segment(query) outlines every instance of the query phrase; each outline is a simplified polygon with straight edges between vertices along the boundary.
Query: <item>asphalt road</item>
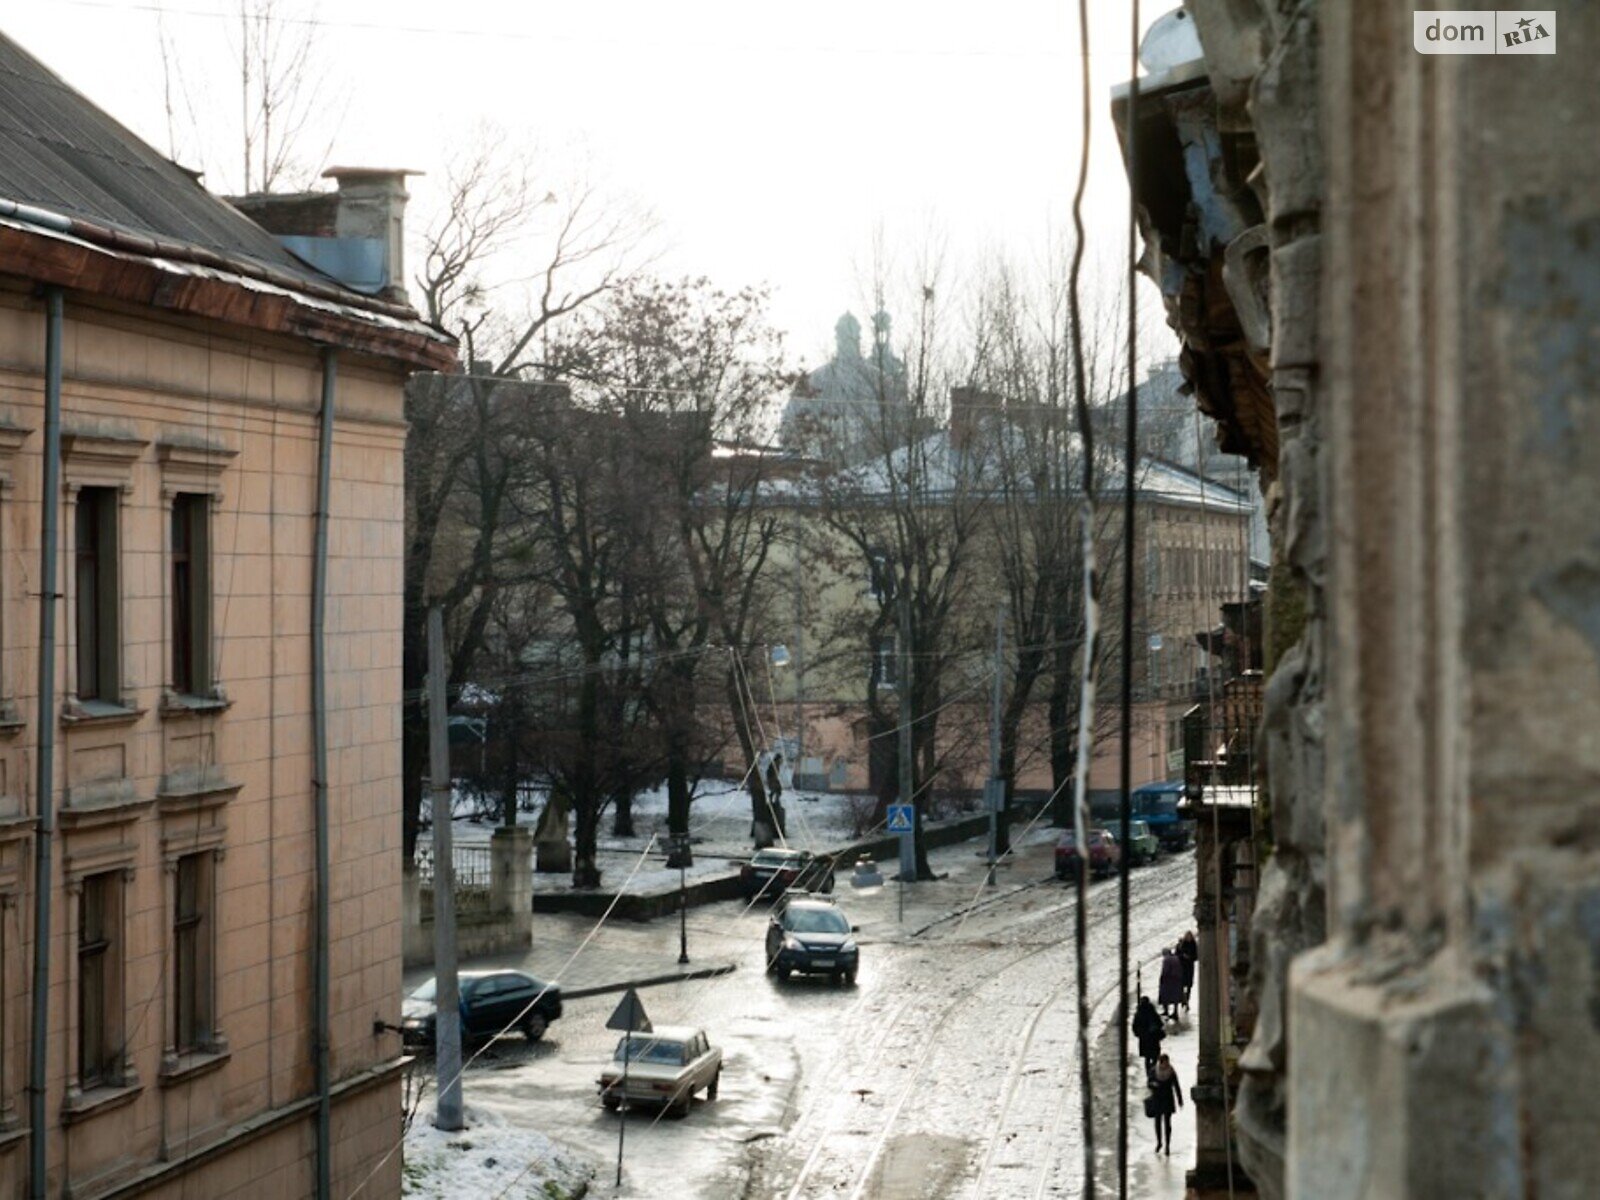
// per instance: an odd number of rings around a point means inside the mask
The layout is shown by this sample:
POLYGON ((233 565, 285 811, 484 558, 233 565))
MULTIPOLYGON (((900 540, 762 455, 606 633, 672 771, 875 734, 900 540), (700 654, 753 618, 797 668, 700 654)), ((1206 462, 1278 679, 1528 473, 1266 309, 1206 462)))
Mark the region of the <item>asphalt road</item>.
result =
MULTIPOLYGON (((679 1119, 638 1111, 622 1119, 598 1106, 595 1081, 617 1037, 603 1027, 617 996, 573 1000, 540 1045, 509 1039, 482 1054, 464 1080, 468 1102, 539 1130, 596 1164, 592 1196, 667 1197, 899 1198, 1072 1196, 1079 1194, 1083 1170, 1073 942, 1074 891, 1050 877, 1050 842, 1040 837, 988 890, 972 845, 938 852, 933 865, 948 878, 907 887, 902 921, 896 884, 870 895, 853 892, 841 876, 837 900, 861 931, 862 965, 855 988, 802 978, 781 983, 764 972, 763 941, 767 912, 731 902, 695 909, 689 921, 690 955, 735 960, 740 967, 729 976, 649 989, 641 995, 654 1022, 703 1024, 726 1056, 720 1096, 679 1119), (623 1185, 613 1189, 619 1120, 627 1120, 623 1185)), ((1191 922, 1193 858, 1187 853, 1135 871, 1131 923, 1135 962, 1149 962, 1191 922)), ((1115 1015, 1118 932, 1116 882, 1092 883, 1088 910, 1092 1045, 1115 1015)), ((591 945, 658 962, 664 949, 677 950, 677 922, 607 924, 591 945)), ((575 918, 540 916, 536 922, 571 922, 548 930, 570 938, 589 927, 575 918)))

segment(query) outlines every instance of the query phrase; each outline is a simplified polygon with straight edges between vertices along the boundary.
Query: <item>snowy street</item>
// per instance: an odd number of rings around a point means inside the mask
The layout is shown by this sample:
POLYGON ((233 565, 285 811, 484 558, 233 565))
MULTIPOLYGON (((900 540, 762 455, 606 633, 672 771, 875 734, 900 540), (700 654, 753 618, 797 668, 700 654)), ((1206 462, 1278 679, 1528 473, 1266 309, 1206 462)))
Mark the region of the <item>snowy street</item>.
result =
MULTIPOLYGON (((1050 876, 1054 831, 1038 829, 988 891, 976 842, 934 853, 934 867, 948 877, 908 889, 902 923, 894 883, 873 894, 856 893, 842 881, 836 900, 861 930, 862 968, 854 989, 805 978, 782 983, 764 972, 762 940, 768 912, 729 902, 694 909, 689 918, 689 950, 695 961, 733 960, 739 967, 732 975, 648 989, 640 994, 654 1023, 703 1025, 726 1056, 720 1095, 679 1120, 640 1110, 628 1116, 623 1186, 613 1189, 618 1117, 599 1107, 594 1082, 617 1036, 603 1028, 617 996, 574 999, 538 1046, 514 1037, 487 1050, 466 1076, 466 1104, 500 1126, 548 1136, 564 1160, 591 1164, 590 1196, 971 1198, 1077 1195, 1082 1177, 1072 890, 1050 876)), ((1193 860, 1187 852, 1133 872, 1132 958, 1146 965, 1190 924, 1193 860)), ((1089 912, 1090 996, 1097 1088, 1114 1078, 1117 930, 1117 884, 1091 883, 1089 912)), ((1159 1161, 1136 1094, 1130 1098, 1130 1160, 1135 1195, 1181 1195, 1193 1110, 1178 1115, 1178 1154, 1159 1161)), ((608 923, 585 949, 652 966, 676 960, 678 922, 608 923)), ((594 925, 578 917, 536 917, 535 939, 576 946, 594 925)), ((504 1195, 540 1194, 537 1167, 514 1183, 502 1164, 504 1195)), ((1114 1176, 1113 1126, 1100 1134, 1099 1177, 1114 1176)), ((1096 1108, 1115 1113, 1113 1096, 1099 1096, 1096 1108)), ((483 1129, 483 1141, 504 1140, 503 1131, 483 1129)))

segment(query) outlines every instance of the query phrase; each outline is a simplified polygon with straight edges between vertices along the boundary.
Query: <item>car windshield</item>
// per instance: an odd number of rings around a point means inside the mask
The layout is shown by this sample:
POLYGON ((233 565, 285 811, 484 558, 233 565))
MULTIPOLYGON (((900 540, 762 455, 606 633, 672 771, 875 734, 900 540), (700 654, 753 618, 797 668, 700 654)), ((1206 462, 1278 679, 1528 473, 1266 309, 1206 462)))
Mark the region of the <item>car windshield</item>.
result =
POLYGON ((410 999, 422 1002, 434 1003, 436 992, 436 982, 435 978, 431 978, 410 993, 410 999))
POLYGON ((626 1061, 662 1065, 682 1065, 684 1061, 684 1046, 681 1042, 654 1039, 645 1035, 619 1040, 613 1059, 618 1062, 626 1061))
POLYGON ((792 932, 841 934, 849 932, 849 926, 842 913, 833 908, 791 907, 786 914, 782 923, 792 932))
POLYGON ((1135 838, 1139 838, 1145 836, 1148 832, 1148 828, 1145 822, 1140 821, 1129 823, 1130 837, 1135 838))
POLYGON ((752 865, 760 867, 781 867, 794 865, 798 860, 798 855, 792 852, 778 851, 760 851, 752 858, 752 865))

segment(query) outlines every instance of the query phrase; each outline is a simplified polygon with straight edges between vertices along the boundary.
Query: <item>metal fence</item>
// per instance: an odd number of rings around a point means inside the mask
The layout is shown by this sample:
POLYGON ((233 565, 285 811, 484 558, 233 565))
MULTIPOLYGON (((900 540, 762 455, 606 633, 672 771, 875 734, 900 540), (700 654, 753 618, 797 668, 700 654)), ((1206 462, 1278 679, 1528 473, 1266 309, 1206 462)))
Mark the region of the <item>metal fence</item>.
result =
MULTIPOLYGON (((453 851, 453 880, 457 917, 491 913, 492 868, 490 847, 484 846, 454 846, 453 851)), ((421 913, 424 920, 432 920, 435 872, 432 846, 424 842, 417 846, 416 864, 420 886, 421 913)))

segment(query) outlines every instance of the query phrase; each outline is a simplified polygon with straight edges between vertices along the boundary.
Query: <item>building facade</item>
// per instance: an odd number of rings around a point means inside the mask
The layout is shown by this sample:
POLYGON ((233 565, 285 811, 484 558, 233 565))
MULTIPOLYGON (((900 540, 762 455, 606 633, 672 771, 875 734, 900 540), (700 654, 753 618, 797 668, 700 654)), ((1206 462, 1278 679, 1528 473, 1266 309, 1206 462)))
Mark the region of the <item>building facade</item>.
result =
POLYGON ((400 303, 353 290, 306 263, 85 101, 13 43, 0 38, 8 153, 0 164, 0 904, 0 1196, 315 1196, 323 1179, 339 1194, 399 1194, 399 1040, 374 1022, 391 1018, 400 982, 399 727, 404 378, 415 369, 448 367, 453 347, 400 303), (40 673, 45 552, 54 557, 54 650, 40 673), (59 410, 59 477, 47 496, 52 447, 51 410, 59 410), (42 547, 46 507, 55 507, 55 544, 42 547))
POLYGON ((1500 51, 1483 57, 1419 53, 1412 11, 1392 4, 1190 0, 1178 18, 1199 32, 1188 57, 1151 66, 1130 119, 1127 88, 1116 107, 1137 171, 1148 265, 1184 344, 1182 368, 1227 447, 1249 455, 1268 493, 1275 566, 1266 604, 1261 826, 1268 834, 1250 950, 1254 1034, 1242 1058, 1232 1147, 1263 1194, 1275 1197, 1574 1197, 1600 1195, 1592 1106, 1567 1087, 1600 1065, 1600 839, 1600 640, 1595 531, 1600 525, 1600 408, 1594 383, 1600 296, 1600 166, 1585 152, 1600 131, 1589 50, 1600 37, 1600 9, 1570 5, 1528 50, 1488 12, 1455 14, 1500 51))

